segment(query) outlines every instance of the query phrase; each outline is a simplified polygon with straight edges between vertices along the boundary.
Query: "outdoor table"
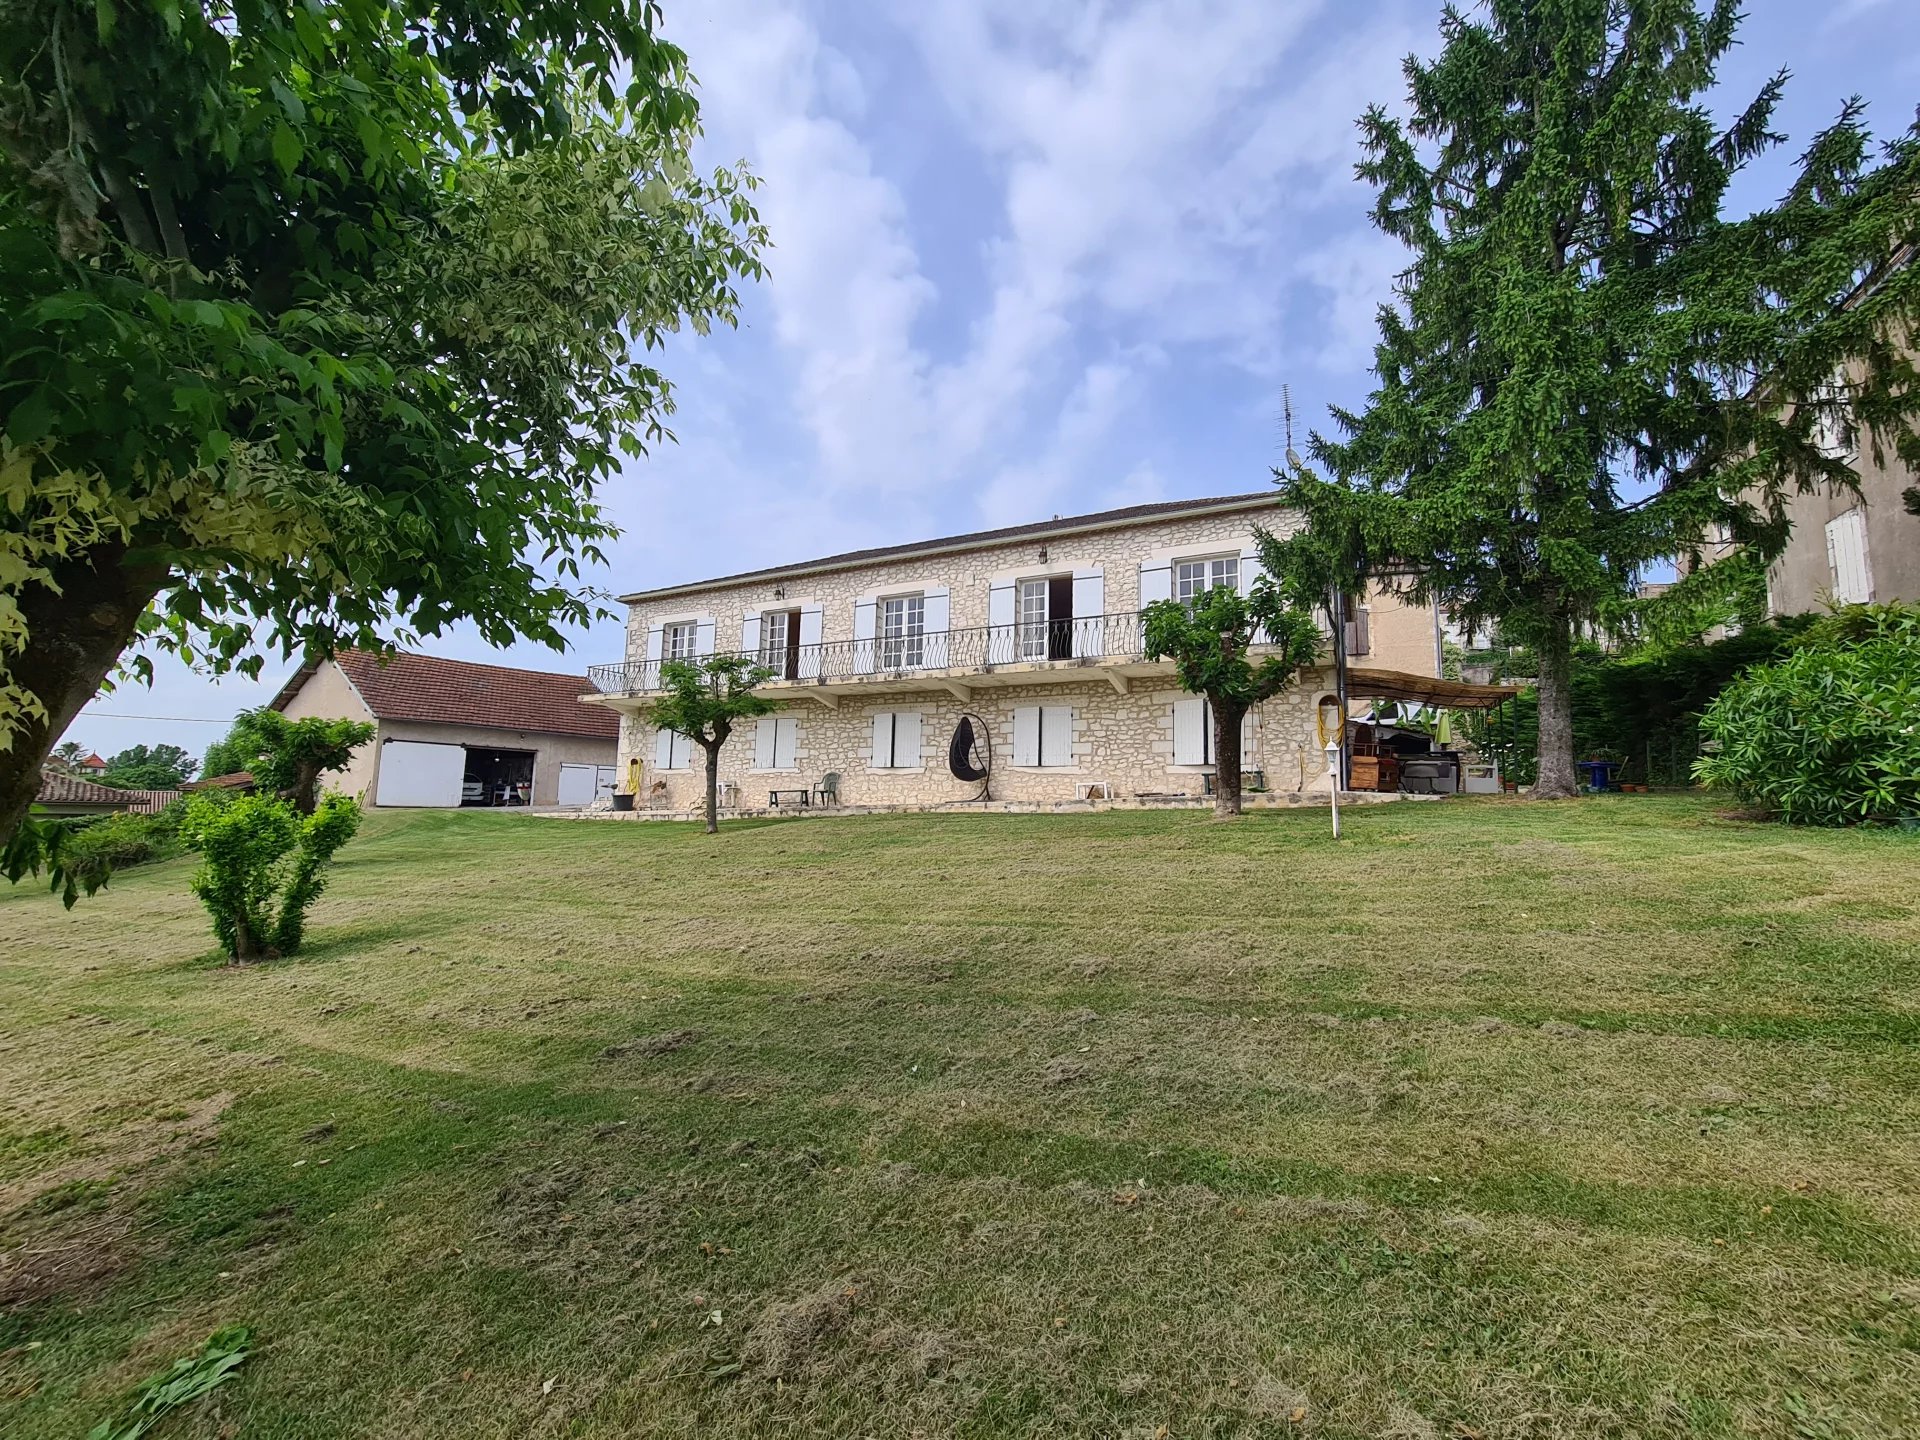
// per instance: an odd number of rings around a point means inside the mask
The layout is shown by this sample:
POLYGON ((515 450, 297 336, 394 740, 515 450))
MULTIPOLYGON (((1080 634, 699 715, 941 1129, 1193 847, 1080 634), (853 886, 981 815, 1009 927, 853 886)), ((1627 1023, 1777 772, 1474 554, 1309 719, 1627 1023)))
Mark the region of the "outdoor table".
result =
POLYGON ((810 807, 811 794, 808 789, 769 790, 769 808, 780 808, 782 804, 782 796, 787 797, 787 803, 795 803, 804 808, 810 807))

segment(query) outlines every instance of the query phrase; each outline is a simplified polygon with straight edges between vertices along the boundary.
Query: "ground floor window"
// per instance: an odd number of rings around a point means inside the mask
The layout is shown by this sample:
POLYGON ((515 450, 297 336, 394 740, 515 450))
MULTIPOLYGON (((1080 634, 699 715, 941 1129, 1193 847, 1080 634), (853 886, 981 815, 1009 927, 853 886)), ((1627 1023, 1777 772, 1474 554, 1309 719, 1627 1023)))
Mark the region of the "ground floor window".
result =
POLYGON ((763 716, 757 722, 754 769, 762 771, 784 771, 796 768, 797 746, 797 716, 763 716))
MULTIPOLYGON (((1173 710, 1174 748, 1173 763, 1177 765, 1213 765, 1217 758, 1214 752, 1214 719, 1210 704, 1204 697, 1191 697, 1174 702, 1173 710)), ((1256 729, 1254 712, 1250 709, 1243 718, 1241 741, 1241 759, 1244 767, 1252 760, 1256 729)))
POLYGON ((656 732, 655 757, 655 769, 666 771, 690 769, 693 743, 690 737, 672 730, 662 729, 656 732))
POLYGON ((1069 706, 1023 706, 1014 711, 1013 765, 1029 767, 1066 767, 1072 762, 1071 744, 1073 709, 1069 706))
POLYGON ((878 712, 872 718, 872 745, 870 763, 875 769, 920 769, 923 763, 922 732, 922 714, 916 711, 878 712))

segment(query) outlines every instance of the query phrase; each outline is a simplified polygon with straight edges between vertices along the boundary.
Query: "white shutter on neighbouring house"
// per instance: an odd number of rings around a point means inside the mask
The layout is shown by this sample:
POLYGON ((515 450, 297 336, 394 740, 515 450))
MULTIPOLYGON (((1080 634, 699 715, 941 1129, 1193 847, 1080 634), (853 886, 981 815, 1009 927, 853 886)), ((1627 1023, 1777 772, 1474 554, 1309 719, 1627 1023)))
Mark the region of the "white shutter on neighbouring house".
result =
POLYGON ((1104 652, 1104 623, 1105 604, 1103 571, 1098 567, 1075 569, 1073 576, 1073 655, 1078 658, 1100 657, 1104 652))
POLYGON ((799 637, 798 677, 802 679, 818 678, 821 672, 821 649, 823 630, 823 607, 816 604, 803 606, 800 612, 799 637))
POLYGON ((757 657, 760 648, 761 620, 761 612, 755 611, 745 615, 742 620, 740 648, 741 652, 750 657, 757 657))
POLYGON ((1825 529, 1834 598, 1842 603, 1861 604, 1872 601, 1873 592, 1863 511, 1856 507, 1828 522, 1825 529))
POLYGON ((1210 755, 1209 733, 1211 722, 1207 703, 1201 696, 1177 700, 1173 706, 1174 750, 1173 763, 1179 765, 1200 765, 1209 763, 1210 755))
POLYGON ((1041 719, 1040 708, 1035 706, 1023 706, 1015 709, 1013 719, 1013 764, 1017 766, 1037 766, 1040 762, 1040 747, 1041 719))
POLYGON ((1071 762, 1072 708, 1064 706, 1041 706, 1040 729, 1039 764, 1043 766, 1068 766, 1071 762))

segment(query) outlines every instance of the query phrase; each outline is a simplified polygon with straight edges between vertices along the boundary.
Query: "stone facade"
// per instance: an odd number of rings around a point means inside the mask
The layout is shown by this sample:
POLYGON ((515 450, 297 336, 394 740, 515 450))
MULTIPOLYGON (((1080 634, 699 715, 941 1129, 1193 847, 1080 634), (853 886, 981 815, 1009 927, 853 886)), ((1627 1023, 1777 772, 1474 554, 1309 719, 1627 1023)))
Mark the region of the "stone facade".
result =
MULTIPOLYGON (((840 678, 833 683, 793 680, 763 690, 792 722, 782 745, 757 745, 758 722, 748 720, 723 748, 720 774, 746 808, 765 806, 770 791, 811 789, 835 773, 842 803, 861 806, 952 804, 976 797, 982 787, 950 776, 947 746, 963 713, 984 721, 992 746, 993 799, 1041 803, 1077 800, 1089 785, 1104 785, 1114 799, 1204 792, 1210 765, 1176 761, 1175 705, 1188 700, 1168 665, 1110 653, 1088 658, 840 678), (1015 765, 1015 712, 1049 706, 1052 724, 1067 710, 1070 732, 1060 765, 1015 765), (918 714, 918 761, 881 769, 874 764, 874 714, 918 714), (759 767, 771 747, 781 768, 759 767)), ((802 611, 813 628, 803 639, 828 647, 859 640, 857 613, 890 594, 937 596, 944 615, 928 615, 927 631, 980 632, 1004 625, 1007 588, 1021 580, 1051 577, 1073 581, 1075 620, 1095 613, 1127 618, 1142 607, 1143 571, 1166 576, 1171 561, 1232 556, 1244 588, 1257 570, 1254 526, 1285 534, 1299 522, 1267 497, 1193 504, 1193 512, 1120 521, 1098 516, 991 543, 933 542, 887 559, 798 565, 748 580, 671 588, 630 597, 626 660, 640 674, 657 658, 665 626, 692 626, 704 653, 752 648, 762 613, 802 611)), ((1289 690, 1258 708, 1244 765, 1276 791, 1325 790, 1325 760, 1315 729, 1315 705, 1331 688, 1330 673, 1310 670, 1289 690)), ((664 765, 643 692, 605 696, 623 715, 619 757, 624 778, 639 778, 640 805, 689 809, 704 792, 704 754, 696 744, 664 765)), ((1432 674, 1431 618, 1384 595, 1374 605, 1375 634, 1426 633, 1425 665, 1411 642, 1398 645, 1395 666, 1432 674)))

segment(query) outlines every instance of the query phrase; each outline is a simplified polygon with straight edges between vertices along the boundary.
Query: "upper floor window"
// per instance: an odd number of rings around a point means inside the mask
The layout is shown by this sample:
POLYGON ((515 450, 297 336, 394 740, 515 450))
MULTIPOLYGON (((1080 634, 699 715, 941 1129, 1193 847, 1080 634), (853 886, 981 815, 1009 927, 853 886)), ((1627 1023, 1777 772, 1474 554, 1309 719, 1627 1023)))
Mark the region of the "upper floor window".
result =
POLYGON ((1216 588, 1238 589, 1240 557, 1236 554, 1175 562, 1174 571, 1174 598, 1184 604, 1190 604, 1204 592, 1216 588))
POLYGON ((694 621, 681 621, 665 625, 662 630, 662 658, 666 660, 689 660, 696 657, 698 624, 694 621))
POLYGON ((800 613, 797 609, 763 612, 760 623, 760 663, 772 671, 776 678, 798 679, 800 613))
POLYGON ((1070 658, 1073 654, 1074 582, 1071 574, 1020 580, 1017 592, 1018 629, 1018 654, 1021 661, 1040 661, 1070 658))
POLYGON ((926 627, 924 594, 883 597, 879 603, 880 635, 880 664, 885 669, 919 668, 923 664, 926 627))

